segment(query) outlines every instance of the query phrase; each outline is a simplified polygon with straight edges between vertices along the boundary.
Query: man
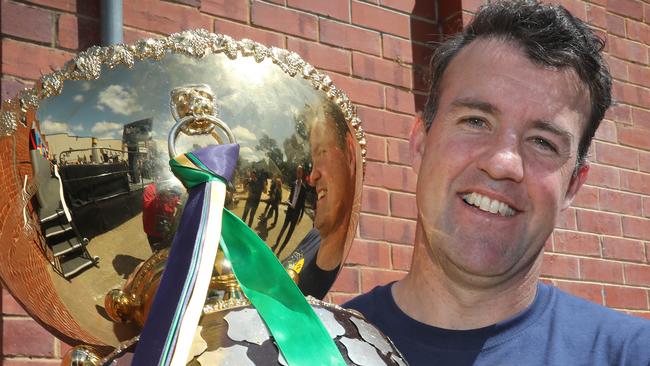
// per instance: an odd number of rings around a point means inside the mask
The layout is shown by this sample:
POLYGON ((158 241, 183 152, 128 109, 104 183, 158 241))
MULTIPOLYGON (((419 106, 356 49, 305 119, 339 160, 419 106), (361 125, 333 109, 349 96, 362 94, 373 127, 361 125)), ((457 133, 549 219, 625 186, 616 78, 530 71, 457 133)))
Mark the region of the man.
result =
POLYGON ((304 256, 305 263, 299 278, 299 286, 305 295, 310 295, 320 299, 324 297, 336 278, 342 261, 347 237, 355 190, 355 152, 353 139, 341 110, 329 100, 324 100, 320 108, 316 109, 311 117, 310 145, 313 167, 310 177, 310 184, 315 188, 317 197, 314 227, 301 242, 296 249, 304 256))
POLYGON ((278 256, 280 254, 290 239, 297 224, 302 218, 304 211, 306 191, 307 187, 304 181, 304 168, 299 164, 296 169, 296 179, 291 184, 291 189, 284 222, 276 241, 275 245, 271 248, 275 253, 279 244, 286 229, 288 228, 286 236, 284 240, 277 251, 278 256))
POLYGON ((470 25, 459 35, 438 47, 432 60, 432 86, 423 117, 417 119, 411 138, 413 166, 418 175, 416 192, 417 212, 416 236, 411 270, 405 278, 393 284, 377 288, 347 304, 360 311, 394 341, 411 365, 650 365, 650 323, 591 303, 538 282, 544 245, 560 212, 567 209, 587 177, 589 166, 584 159, 593 136, 610 103, 611 78, 601 56, 602 42, 579 20, 562 8, 530 1, 498 1, 481 8, 470 25))
POLYGON ((251 227, 255 216, 255 213, 259 205, 262 193, 264 192, 265 179, 258 179, 256 170, 252 170, 248 179, 245 184, 247 189, 247 198, 245 203, 245 207, 242 216, 242 221, 246 222, 248 216, 248 226, 251 227))

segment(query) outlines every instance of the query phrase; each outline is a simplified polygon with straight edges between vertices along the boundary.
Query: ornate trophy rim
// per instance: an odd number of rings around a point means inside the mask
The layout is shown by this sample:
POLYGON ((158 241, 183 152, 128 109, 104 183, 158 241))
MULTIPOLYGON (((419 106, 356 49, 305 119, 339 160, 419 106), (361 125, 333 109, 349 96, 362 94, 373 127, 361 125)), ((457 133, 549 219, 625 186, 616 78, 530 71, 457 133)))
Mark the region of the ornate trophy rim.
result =
MULTIPOLYGON (((358 169, 356 186, 360 189, 366 163, 367 141, 354 105, 343 91, 335 86, 331 78, 319 71, 300 57, 297 53, 276 47, 268 47, 248 39, 236 40, 227 35, 212 33, 204 29, 195 29, 172 34, 166 37, 140 40, 131 45, 121 44, 109 46, 94 46, 81 52, 65 63, 63 67, 41 77, 32 88, 25 88, 12 98, 5 100, 0 107, 0 142, 12 139, 11 148, 16 149, 15 135, 18 131, 29 127, 29 120, 34 119, 41 101, 62 94, 64 81, 89 80, 99 79, 105 66, 111 69, 122 64, 131 70, 137 61, 159 61, 170 54, 182 54, 196 59, 200 59, 212 54, 224 54, 230 59, 241 57, 253 57, 257 63, 269 59, 288 75, 307 80, 315 90, 322 90, 329 100, 340 108, 350 129, 358 144, 357 169, 358 169)), ((55 312, 57 321, 51 321, 55 315, 42 316, 47 310, 38 310, 32 299, 26 304, 11 282, 19 277, 33 277, 27 273, 17 274, 15 270, 6 269, 0 270, 0 279, 7 280, 6 286, 10 291, 25 308, 28 313, 58 337, 74 343, 83 343, 103 348, 107 346, 113 348, 96 338, 76 322, 65 306, 55 312), (55 326, 63 324, 67 324, 64 330, 55 326)), ((356 197, 348 228, 356 228, 346 239, 346 246, 351 245, 358 222, 360 210, 360 197, 356 197)), ((22 222, 23 209, 27 206, 29 199, 21 205, 17 205, 6 212, 22 222)), ((9 170, 18 184, 19 178, 15 150, 13 156, 5 158, 13 165, 9 170)), ((35 230, 22 229, 22 237, 28 241, 37 240, 35 230)), ((15 245, 25 243, 13 242, 6 245, 0 253, 11 251, 15 245)), ((33 247, 34 255, 43 257, 34 243, 28 243, 33 247)), ((28 223, 32 217, 27 217, 25 223, 27 228, 31 227, 28 223)), ((58 297, 52 301, 60 302, 58 297)))

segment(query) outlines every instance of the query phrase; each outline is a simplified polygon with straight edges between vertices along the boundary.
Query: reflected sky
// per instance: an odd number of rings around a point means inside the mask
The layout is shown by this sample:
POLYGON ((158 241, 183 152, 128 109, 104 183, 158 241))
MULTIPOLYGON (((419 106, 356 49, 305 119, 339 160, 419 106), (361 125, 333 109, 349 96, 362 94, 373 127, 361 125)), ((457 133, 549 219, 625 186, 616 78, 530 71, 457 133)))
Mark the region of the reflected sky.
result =
MULTIPOLYGON (((295 132, 295 120, 304 106, 316 102, 323 93, 314 89, 309 82, 290 77, 268 59, 258 64, 252 57, 242 57, 232 60, 221 54, 214 54, 198 59, 183 55, 168 54, 162 61, 139 61, 131 70, 122 65, 111 69, 105 66, 100 79, 92 81, 66 81, 61 95, 44 100, 39 108, 38 115, 43 133, 47 134, 66 133, 72 136, 95 137, 102 139, 122 139, 123 124, 146 118, 153 118, 153 139, 166 145, 167 133, 175 122, 171 114, 169 105, 170 91, 175 88, 191 84, 209 84, 217 99, 218 115, 232 130, 241 145, 241 157, 250 161, 256 161, 264 158, 264 154, 255 148, 260 137, 265 133, 280 145, 295 132)), ((194 144, 204 145, 214 140, 180 138, 177 147, 178 153, 191 149, 194 144)))

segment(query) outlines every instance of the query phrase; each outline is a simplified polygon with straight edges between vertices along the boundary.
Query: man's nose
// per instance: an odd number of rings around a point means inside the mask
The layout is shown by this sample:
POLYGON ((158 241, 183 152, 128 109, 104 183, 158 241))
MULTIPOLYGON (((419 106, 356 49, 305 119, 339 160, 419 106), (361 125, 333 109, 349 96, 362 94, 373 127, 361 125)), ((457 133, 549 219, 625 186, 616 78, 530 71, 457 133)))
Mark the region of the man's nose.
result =
POLYGON ((315 185, 318 179, 320 179, 321 175, 319 171, 316 167, 314 167, 311 172, 309 178, 310 178, 309 181, 312 186, 316 186, 315 185))
POLYGON ((503 138, 497 143, 496 143, 482 154, 478 162, 478 168, 484 171, 494 180, 511 180, 515 182, 521 182, 524 176, 524 171, 523 160, 517 142, 512 139, 503 138))

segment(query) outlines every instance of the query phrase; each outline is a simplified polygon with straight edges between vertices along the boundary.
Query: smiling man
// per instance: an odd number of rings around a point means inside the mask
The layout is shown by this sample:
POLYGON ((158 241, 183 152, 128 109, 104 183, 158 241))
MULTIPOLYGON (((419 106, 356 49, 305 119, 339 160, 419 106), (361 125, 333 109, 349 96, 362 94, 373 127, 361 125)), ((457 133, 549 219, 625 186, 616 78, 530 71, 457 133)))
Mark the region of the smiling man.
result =
POLYGON ((412 268, 403 280, 378 288, 349 302, 346 306, 359 310, 393 340, 412 365, 650 365, 650 323, 577 298, 538 282, 544 246, 560 213, 567 208, 586 179, 590 167, 584 159, 594 134, 611 102, 611 78, 601 56, 602 42, 579 20, 562 8, 530 1, 498 1, 482 7, 466 30, 438 47, 431 62, 432 84, 424 115, 416 120, 411 139, 414 169, 418 174, 416 197, 418 214, 412 268))

